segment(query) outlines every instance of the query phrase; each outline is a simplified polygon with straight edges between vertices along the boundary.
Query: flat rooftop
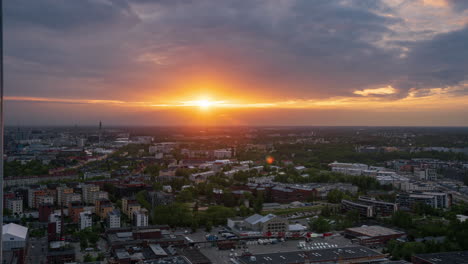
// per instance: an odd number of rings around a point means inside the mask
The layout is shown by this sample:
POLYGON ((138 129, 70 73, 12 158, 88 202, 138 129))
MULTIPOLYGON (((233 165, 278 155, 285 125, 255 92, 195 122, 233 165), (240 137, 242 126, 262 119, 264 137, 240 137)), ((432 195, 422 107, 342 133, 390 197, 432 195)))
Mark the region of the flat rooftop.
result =
POLYGON ((251 263, 260 264, 278 264, 301 263, 309 262, 312 263, 319 263, 350 260, 364 258, 368 261, 375 260, 385 260, 385 255, 365 247, 357 246, 349 247, 304 251, 298 251, 262 254, 258 254, 251 256, 243 256, 238 258, 239 262, 245 264, 251 263))
POLYGON ((429 263, 446 264, 468 264, 468 251, 458 251, 454 252, 447 252, 437 253, 421 254, 417 254, 413 256, 414 258, 421 259, 429 263))
POLYGON ((405 233, 400 231, 380 226, 360 226, 362 227, 348 228, 345 230, 347 231, 360 234, 361 236, 374 237, 382 236, 397 235, 402 235, 405 233))

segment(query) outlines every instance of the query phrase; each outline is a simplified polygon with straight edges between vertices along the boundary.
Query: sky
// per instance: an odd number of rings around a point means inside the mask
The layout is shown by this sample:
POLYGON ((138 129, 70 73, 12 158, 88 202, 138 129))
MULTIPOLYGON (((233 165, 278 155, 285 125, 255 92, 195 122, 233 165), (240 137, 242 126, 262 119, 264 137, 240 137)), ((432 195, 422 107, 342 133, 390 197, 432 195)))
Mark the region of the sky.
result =
POLYGON ((4 2, 4 45, 6 117, 6 125, 97 125, 101 119, 105 125, 142 125, 153 126, 176 125, 262 125, 468 126, 468 1, 457 0, 135 0, 8 0, 4 2))

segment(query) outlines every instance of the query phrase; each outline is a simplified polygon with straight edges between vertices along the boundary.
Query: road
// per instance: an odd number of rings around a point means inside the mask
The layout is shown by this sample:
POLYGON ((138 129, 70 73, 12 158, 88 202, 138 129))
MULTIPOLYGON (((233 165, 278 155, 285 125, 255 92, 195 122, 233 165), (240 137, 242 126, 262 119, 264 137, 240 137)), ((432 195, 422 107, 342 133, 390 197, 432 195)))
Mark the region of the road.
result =
POLYGON ((26 263, 35 264, 45 264, 46 262, 46 257, 48 249, 47 237, 39 238, 34 238, 34 237, 29 239, 28 244, 28 252, 26 258, 26 263))

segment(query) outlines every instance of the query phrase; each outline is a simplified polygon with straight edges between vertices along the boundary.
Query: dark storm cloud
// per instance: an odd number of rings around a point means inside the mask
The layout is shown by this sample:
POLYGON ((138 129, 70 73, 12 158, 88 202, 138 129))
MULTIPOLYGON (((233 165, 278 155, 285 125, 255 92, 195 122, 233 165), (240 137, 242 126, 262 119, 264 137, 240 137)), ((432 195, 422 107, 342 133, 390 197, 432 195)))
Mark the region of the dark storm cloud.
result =
MULTIPOLYGON (((220 67, 241 79, 266 87, 271 93, 299 98, 339 96, 351 96, 355 90, 391 85, 400 90, 400 96, 404 96, 409 89, 455 85, 467 79, 467 29, 437 36, 433 39, 401 43, 411 48, 406 57, 400 57, 400 51, 375 45, 386 35, 396 34, 389 27, 403 20, 394 16, 384 16, 380 13, 394 14, 392 9, 380 1, 312 1, 308 0, 288 1, 257 0, 253 1, 182 0, 16 0, 6 2, 6 25, 7 87, 15 87, 7 93, 14 95, 101 98, 122 96, 132 83, 150 79, 156 83, 164 79, 180 77, 181 69, 193 69, 206 62, 206 67, 220 67), (141 56, 161 58, 161 63, 153 63, 147 59, 139 60, 141 56)), ((146 92, 135 88, 134 93, 146 92)))
POLYGON ((405 66, 405 70, 409 73, 406 81, 401 84, 408 87, 417 88, 432 88, 452 86, 457 86, 462 82, 468 80, 468 45, 468 26, 460 30, 439 35, 430 40, 414 43, 411 47, 412 51, 407 59, 405 66))
POLYGON ((16 0, 12 1, 6 1, 5 6, 5 19, 9 26, 23 26, 44 27, 50 29, 62 31, 73 30, 79 28, 83 28, 92 27, 104 23, 127 23, 131 21, 135 21, 136 17, 129 11, 129 7, 127 2, 123 0, 63 0, 39 0, 35 1, 27 0, 16 0))

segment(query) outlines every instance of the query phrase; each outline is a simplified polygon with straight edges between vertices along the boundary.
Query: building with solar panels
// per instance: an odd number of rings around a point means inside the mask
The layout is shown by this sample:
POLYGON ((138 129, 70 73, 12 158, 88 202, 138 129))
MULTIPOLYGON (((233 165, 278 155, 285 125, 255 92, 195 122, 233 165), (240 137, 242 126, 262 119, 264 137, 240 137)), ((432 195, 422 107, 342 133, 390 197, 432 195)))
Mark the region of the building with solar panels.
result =
POLYGON ((458 251, 454 252, 431 253, 425 254, 417 254, 413 256, 412 257, 412 263, 417 264, 468 264, 468 251, 458 251))
POLYGON ((297 264, 314 263, 378 263, 386 260, 386 255, 365 247, 357 246, 352 247, 334 248, 317 250, 284 252, 262 254, 258 254, 247 256, 242 256, 237 258, 237 261, 242 264, 288 264, 293 263, 297 264))

